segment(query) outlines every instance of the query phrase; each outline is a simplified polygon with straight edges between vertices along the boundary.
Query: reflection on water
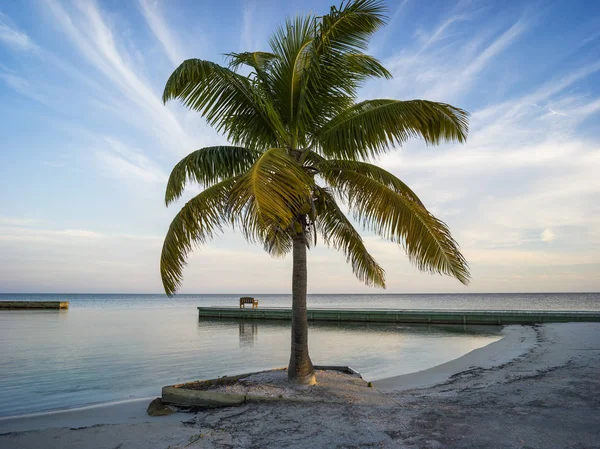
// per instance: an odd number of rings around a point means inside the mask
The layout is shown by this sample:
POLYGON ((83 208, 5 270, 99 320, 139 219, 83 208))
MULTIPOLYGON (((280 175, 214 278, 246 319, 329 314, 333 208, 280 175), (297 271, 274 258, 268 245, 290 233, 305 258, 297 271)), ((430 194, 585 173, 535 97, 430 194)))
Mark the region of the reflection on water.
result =
MULTIPOLYGON (((161 386, 185 381, 286 366, 289 360, 290 340, 290 323, 277 321, 198 320, 196 309, 179 307, 143 308, 73 308, 66 311, 0 311, 0 397, 2 401, 0 415, 12 415, 138 397, 159 396, 161 386)), ((445 362, 498 339, 499 327, 430 326, 406 326, 391 324, 357 323, 311 323, 309 337, 311 356, 315 364, 332 364, 349 365, 358 370, 369 380, 420 370, 445 362)))
POLYGON ((258 324, 255 322, 247 322, 241 319, 238 324, 239 328, 239 337, 240 347, 245 346, 253 346, 256 341, 258 332, 258 324))

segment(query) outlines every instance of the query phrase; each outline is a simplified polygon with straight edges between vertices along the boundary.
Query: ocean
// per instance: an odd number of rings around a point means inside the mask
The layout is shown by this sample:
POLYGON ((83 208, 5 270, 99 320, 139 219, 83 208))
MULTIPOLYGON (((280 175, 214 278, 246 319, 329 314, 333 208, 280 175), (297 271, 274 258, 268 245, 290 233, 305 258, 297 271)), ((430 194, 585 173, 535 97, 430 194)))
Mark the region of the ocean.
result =
MULTIPOLYGON (((25 300, 70 301, 70 309, 62 311, 0 311, 0 416, 20 415, 160 395, 161 386, 187 381, 286 366, 289 358, 289 322, 243 322, 232 320, 198 320, 196 306, 236 306, 240 295, 179 295, 173 299, 160 295, 93 294, 0 294, 0 300, 25 300)), ((501 328, 494 326, 426 326, 364 323, 359 324, 315 323, 310 325, 309 338, 311 358, 315 364, 334 364, 349 365, 361 372, 365 379, 372 380, 421 370, 446 362, 499 339, 501 328)), ((577 293, 573 294, 437 294, 309 295, 308 307, 414 309, 469 309, 600 310, 600 293, 577 293)), ((291 295, 251 295, 259 299, 261 307, 290 305, 291 295)))

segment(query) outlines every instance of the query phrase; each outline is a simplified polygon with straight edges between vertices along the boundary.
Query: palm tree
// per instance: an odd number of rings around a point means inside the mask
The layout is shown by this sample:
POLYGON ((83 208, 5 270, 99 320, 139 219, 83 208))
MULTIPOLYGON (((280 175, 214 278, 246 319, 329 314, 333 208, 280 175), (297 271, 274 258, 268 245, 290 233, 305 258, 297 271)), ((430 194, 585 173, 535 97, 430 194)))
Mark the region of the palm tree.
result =
POLYGON ((173 169, 166 190, 166 205, 180 197, 187 182, 196 182, 206 188, 189 201, 174 218, 165 237, 161 258, 161 275, 166 294, 173 295, 180 286, 187 255, 196 245, 204 244, 228 224, 240 230, 248 241, 261 243, 269 254, 276 256, 293 255, 291 354, 288 371, 289 380, 298 383, 315 382, 313 366, 309 356, 306 298, 307 286, 307 250, 317 243, 318 233, 326 245, 343 251, 357 278, 369 285, 385 288, 384 270, 368 252, 360 235, 338 205, 340 200, 364 228, 401 245, 412 262, 421 270, 453 276, 466 285, 469 279, 468 266, 446 225, 431 214, 411 189, 397 177, 369 161, 414 137, 420 137, 428 144, 466 141, 468 122, 466 112, 448 104, 422 100, 379 99, 356 102, 358 88, 369 78, 391 78, 390 74, 374 57, 364 54, 371 35, 386 22, 385 8, 381 0, 351 0, 321 17, 311 16, 290 18, 269 39, 270 50, 228 54, 229 66, 225 67, 210 61, 195 59, 186 60, 175 70, 166 83, 162 101, 178 99, 189 108, 200 113, 216 130, 224 134, 232 146, 216 146, 199 149, 181 160, 173 169), (237 72, 243 66, 248 76, 237 72))

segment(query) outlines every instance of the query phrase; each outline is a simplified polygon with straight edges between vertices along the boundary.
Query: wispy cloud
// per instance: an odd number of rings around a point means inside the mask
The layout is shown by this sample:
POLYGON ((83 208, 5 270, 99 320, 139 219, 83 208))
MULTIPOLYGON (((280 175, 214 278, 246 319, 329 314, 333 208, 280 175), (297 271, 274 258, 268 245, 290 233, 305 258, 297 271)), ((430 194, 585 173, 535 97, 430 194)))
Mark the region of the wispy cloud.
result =
POLYGON ((177 66, 184 61, 184 54, 172 33, 166 24, 160 12, 158 2, 157 0, 139 0, 140 8, 148 24, 155 36, 162 46, 166 54, 174 66, 177 66))
MULTIPOLYGON (((102 234, 93 231, 77 229, 54 230, 25 228, 21 227, 0 227, 0 240, 7 241, 16 241, 39 242, 43 241, 48 242, 58 242, 65 238, 88 239, 94 239, 103 238, 102 234)), ((15 225, 19 225, 19 223, 14 223, 15 225)))
POLYGON ((23 218, 9 217, 0 217, 0 225, 7 226, 18 226, 25 227, 35 225, 38 221, 34 219, 23 218))
POLYGON ((85 2, 78 4, 77 11, 68 11, 60 4, 53 0, 46 0, 57 21, 58 26, 71 40, 81 53, 84 58, 112 82, 129 101, 136 105, 137 114, 143 113, 150 128, 159 134, 162 144, 179 154, 187 149, 193 148, 193 142, 183 128, 174 114, 162 104, 158 94, 152 89, 150 85, 139 76, 130 64, 130 56, 124 48, 119 48, 114 38, 113 32, 104 20, 101 13, 93 2, 85 2))
MULTIPOLYGON (((568 89, 578 82, 599 71, 600 71, 600 62, 594 61, 583 65, 559 77, 555 77, 542 83, 539 87, 516 98, 492 105, 474 112, 472 118, 473 122, 483 121, 487 121, 491 127, 496 126, 499 121, 503 124, 512 123, 522 123, 522 119, 527 115, 536 114, 536 109, 540 109, 540 104, 551 104, 560 100, 564 103, 566 99, 573 100, 573 95, 566 95, 568 89)), ((574 104, 570 102, 571 109, 581 109, 582 104, 574 104)), ((570 114, 563 110, 563 114, 568 115, 570 114)))
POLYGON ((525 22, 521 19, 498 37, 492 42, 464 69, 460 72, 461 84, 467 83, 474 76, 486 67, 493 58, 500 53, 516 40, 520 34, 524 32, 526 28, 525 22))
POLYGON ((260 17, 262 10, 262 4, 259 10, 259 4, 254 0, 244 0, 242 8, 242 28, 240 34, 239 51, 250 51, 263 50, 267 49, 263 41, 264 35, 264 24, 260 17))
MULTIPOLYGON (((495 94, 481 102, 483 106, 472 110, 469 140, 466 145, 448 145, 426 150, 421 142, 409 142, 403 150, 383 156, 380 163, 410 184, 432 210, 449 224, 474 269, 473 289, 483 285, 503 285, 500 290, 509 290, 509 265, 522 267, 517 285, 528 288, 539 276, 553 272, 549 282, 559 278, 566 282, 575 282, 563 269, 570 264, 591 266, 600 263, 600 250, 598 210, 594 205, 600 203, 600 185, 595 174, 600 172, 600 142, 579 136, 578 130, 582 123, 600 112, 600 99, 588 91, 576 88, 600 70, 600 63, 588 57, 587 61, 562 72, 548 71, 533 88, 525 89, 510 85, 518 79, 504 79, 506 96, 495 94), (489 275, 491 269, 503 272, 501 276, 489 275), (550 267, 545 274, 535 271, 543 267, 550 267), (502 100, 492 101, 495 96, 502 100)), ((391 85, 371 86, 365 97, 380 96, 402 98, 421 98, 449 102, 462 107, 483 85, 489 70, 498 70, 498 60, 506 50, 535 29, 540 23, 528 21, 525 16, 493 35, 481 27, 474 33, 456 32, 455 27, 477 20, 477 15, 460 12, 444 20, 430 31, 420 30, 421 44, 404 50, 386 60, 395 78, 391 85)), ((390 260, 397 248, 381 241, 377 246, 382 258, 390 260)))
POLYGON ((422 46, 417 53, 421 53, 427 50, 430 46, 439 41, 443 39, 446 35, 451 26, 457 23, 467 20, 467 16, 463 14, 458 14, 450 17, 446 20, 437 28, 431 33, 427 33, 420 29, 417 34, 423 42, 422 46))
POLYGON ((128 181, 137 180, 165 185, 168 177, 161 167, 140 152, 129 148, 119 141, 111 137, 105 137, 104 140, 112 150, 112 152, 102 151, 97 151, 97 156, 111 172, 114 175, 128 181))
POLYGON ((0 71, 0 79, 9 87, 16 92, 22 95, 45 105, 49 105, 50 103, 47 98, 43 93, 38 92, 37 87, 32 85, 27 79, 13 73, 0 71))
POLYGON ((242 30, 240 40, 240 47, 244 51, 253 51, 249 49, 254 47, 254 40, 252 32, 253 17, 254 11, 254 4, 246 3, 243 8, 242 12, 243 16, 242 30))
POLYGON ((22 51, 34 51, 38 50, 38 46, 33 41, 27 34, 19 30, 6 15, 0 12, 0 42, 10 47, 15 50, 22 51))
MULTIPOLYGON (((557 3, 541 12, 515 4, 500 8, 492 2, 441 2, 439 8, 423 8, 418 2, 398 1, 391 23, 376 37, 377 52, 396 79, 370 83, 361 93, 361 97, 418 98, 449 102, 472 112, 468 144, 427 148, 417 140, 381 158, 380 163, 411 185, 432 212, 448 223, 473 269, 472 291, 559 290, 598 290, 597 272, 600 268, 600 183, 600 142, 594 132, 600 110, 600 92, 596 86, 600 68, 597 58, 597 22, 582 17, 583 26, 574 32, 555 15, 552 30, 541 15, 564 7, 557 3), (539 36, 564 33, 566 39, 552 39, 552 53, 539 36)), ((161 208, 163 190, 168 172, 180 156, 200 147, 225 141, 195 113, 174 102, 163 106, 160 96, 166 77, 187 55, 222 62, 221 52, 262 48, 275 20, 302 10, 279 2, 270 7, 253 0, 247 0, 230 16, 207 8, 208 20, 219 20, 218 41, 197 45, 198 36, 170 6, 157 0, 139 0, 135 7, 91 0, 39 0, 41 34, 59 31, 53 40, 42 41, 16 17, 0 16, 0 50, 11 50, 11 58, 0 66, 0 89, 11 90, 35 102, 19 102, 20 109, 32 108, 32 127, 49 145, 42 145, 29 167, 47 188, 50 199, 70 182, 83 182, 86 195, 73 195, 73 215, 45 213, 37 219, 22 215, 22 204, 27 205, 29 189, 12 189, 0 222, 0 287, 7 289, 22 285, 49 290, 58 285, 79 290, 161 291, 157 266, 163 234, 176 209, 161 208), (103 198, 106 191, 123 193, 119 198, 103 198), (98 210, 110 203, 111 219, 98 210), (87 201, 94 194, 99 202, 87 201)), ((214 241, 191 256, 184 291, 256 290, 289 291, 290 259, 273 261, 257 246, 247 246, 240 235, 227 231, 225 238, 214 241), (236 271, 235 283, 222 287, 222 275, 236 271), (266 288, 263 274, 266 270, 273 275, 266 288)), ((365 242, 387 271, 389 291, 466 291, 453 279, 419 273, 409 262, 400 247, 366 233, 365 242)), ((355 280, 342 254, 319 247, 309 254, 312 292, 372 291, 355 280)), ((6 129, 17 140, 26 140, 30 129, 20 132, 8 113, 6 129)))
POLYGON ((384 62, 391 70, 395 79, 392 84, 396 93, 409 98, 417 94, 427 98, 451 102, 470 90, 478 75, 493 63, 496 58, 519 38, 527 29, 527 22, 525 18, 521 18, 494 37, 490 37, 490 30, 480 30, 474 35, 463 32, 454 32, 465 22, 476 20, 476 16, 460 13, 446 19, 431 32, 420 30, 422 44, 402 51, 387 58, 384 62))

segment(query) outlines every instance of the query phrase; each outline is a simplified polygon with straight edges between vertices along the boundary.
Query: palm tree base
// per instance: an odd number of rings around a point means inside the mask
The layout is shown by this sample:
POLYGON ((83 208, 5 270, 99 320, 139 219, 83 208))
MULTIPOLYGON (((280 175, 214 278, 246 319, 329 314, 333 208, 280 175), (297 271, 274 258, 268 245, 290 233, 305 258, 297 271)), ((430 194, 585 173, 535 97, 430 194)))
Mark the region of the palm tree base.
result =
POLYGON ((315 376, 314 372, 306 376, 299 377, 295 376, 293 377, 288 374, 288 380, 292 383, 300 385, 307 385, 309 386, 317 384, 316 376, 315 376))

